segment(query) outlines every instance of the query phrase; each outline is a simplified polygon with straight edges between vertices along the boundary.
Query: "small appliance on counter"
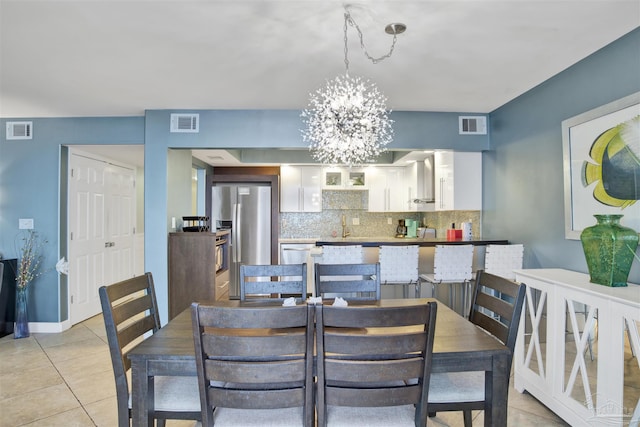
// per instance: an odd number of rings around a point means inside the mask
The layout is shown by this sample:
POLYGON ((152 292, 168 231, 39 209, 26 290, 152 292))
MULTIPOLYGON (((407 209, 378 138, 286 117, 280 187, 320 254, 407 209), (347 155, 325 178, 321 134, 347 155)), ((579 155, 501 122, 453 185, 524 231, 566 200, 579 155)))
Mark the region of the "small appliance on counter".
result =
POLYGON ((407 228, 405 224, 405 220, 404 219, 400 219, 396 231, 396 237, 399 238, 404 238, 407 234, 407 228))
POLYGON ((417 221, 412 219, 405 219, 406 233, 406 237, 409 238, 416 238, 417 236, 417 221))
POLYGON ((469 222, 463 222, 461 226, 462 232, 462 239, 468 241, 472 240, 472 224, 469 220, 469 222))
POLYGON ((455 223, 451 223, 451 228, 446 230, 447 234, 447 240, 449 241, 453 241, 462 239, 462 229, 456 229, 455 227, 455 223))
POLYGON ((436 230, 433 228, 423 227, 419 227, 417 231, 418 235, 418 238, 425 239, 435 239, 436 237, 436 230))

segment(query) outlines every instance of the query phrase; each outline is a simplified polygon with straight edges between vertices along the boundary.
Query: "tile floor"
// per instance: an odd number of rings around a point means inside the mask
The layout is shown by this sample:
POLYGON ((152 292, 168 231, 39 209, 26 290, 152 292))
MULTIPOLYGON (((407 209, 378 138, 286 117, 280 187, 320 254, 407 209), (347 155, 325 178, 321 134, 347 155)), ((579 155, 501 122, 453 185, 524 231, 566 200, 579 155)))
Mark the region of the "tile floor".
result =
MULTIPOLYGON (((116 426, 116 402, 114 381, 102 317, 99 315, 77 325, 60 334, 33 334, 28 338, 15 340, 11 334, 0 339, 0 422, 0 427, 37 426, 55 427, 116 426)), ((562 420, 528 394, 520 394, 512 388, 509 393, 509 405, 508 422, 509 426, 567 426, 562 420)), ((441 426, 463 426, 462 413, 441 413, 429 420, 428 425, 441 426)), ((167 421, 167 427, 190 427, 195 424, 190 421, 167 421)), ((474 416, 474 425, 483 425, 483 412, 476 412, 474 416)))

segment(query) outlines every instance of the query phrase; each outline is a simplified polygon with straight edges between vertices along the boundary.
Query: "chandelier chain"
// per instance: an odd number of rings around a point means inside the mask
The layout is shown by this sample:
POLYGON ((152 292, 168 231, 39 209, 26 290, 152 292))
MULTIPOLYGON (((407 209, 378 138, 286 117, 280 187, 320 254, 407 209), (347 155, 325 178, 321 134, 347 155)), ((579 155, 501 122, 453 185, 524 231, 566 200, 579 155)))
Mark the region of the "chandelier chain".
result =
POLYGON ((348 74, 349 63, 348 58, 348 41, 347 34, 348 24, 354 27, 357 31, 360 43, 361 48, 368 59, 372 61, 372 63, 376 64, 391 56, 393 53, 396 44, 397 38, 397 33, 394 32, 393 37, 392 43, 390 49, 388 53, 377 58, 370 55, 365 45, 362 31, 350 14, 347 10, 344 15, 345 20, 344 25, 344 39, 345 47, 344 45, 345 63, 347 74, 348 74))

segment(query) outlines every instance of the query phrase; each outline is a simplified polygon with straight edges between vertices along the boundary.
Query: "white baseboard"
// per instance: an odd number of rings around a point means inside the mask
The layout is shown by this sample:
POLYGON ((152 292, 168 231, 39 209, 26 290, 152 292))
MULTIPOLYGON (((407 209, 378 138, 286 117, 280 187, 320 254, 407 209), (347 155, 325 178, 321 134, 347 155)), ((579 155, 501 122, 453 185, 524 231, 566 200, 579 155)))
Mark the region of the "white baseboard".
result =
POLYGON ((29 322, 29 329, 30 333, 59 333, 67 330, 71 328, 71 324, 69 320, 61 322, 29 322))

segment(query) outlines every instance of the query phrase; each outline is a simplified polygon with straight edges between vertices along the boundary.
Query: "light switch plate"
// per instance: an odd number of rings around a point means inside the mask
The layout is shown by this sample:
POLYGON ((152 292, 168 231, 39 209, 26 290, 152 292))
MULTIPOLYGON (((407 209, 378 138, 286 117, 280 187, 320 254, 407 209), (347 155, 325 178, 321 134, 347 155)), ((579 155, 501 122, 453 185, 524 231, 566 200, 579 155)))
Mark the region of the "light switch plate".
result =
POLYGON ((354 217, 353 219, 352 217, 352 221, 353 225, 358 225, 360 224, 359 219, 358 217, 354 217))
POLYGON ((20 218, 19 221, 19 229, 33 229, 34 227, 34 222, 33 218, 20 218))

